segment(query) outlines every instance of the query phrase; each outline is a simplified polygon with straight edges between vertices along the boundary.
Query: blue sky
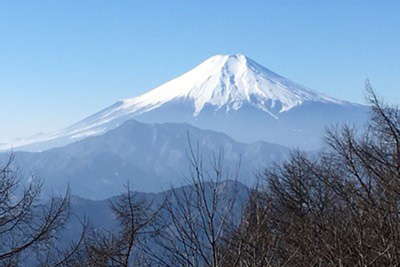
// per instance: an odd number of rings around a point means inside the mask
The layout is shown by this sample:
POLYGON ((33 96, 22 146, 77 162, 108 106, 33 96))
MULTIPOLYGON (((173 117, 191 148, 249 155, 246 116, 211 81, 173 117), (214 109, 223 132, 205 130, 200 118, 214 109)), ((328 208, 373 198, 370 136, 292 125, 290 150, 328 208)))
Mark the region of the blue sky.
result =
POLYGON ((113 103, 118 99, 135 96, 185 72, 207 58, 216 54, 243 53, 272 70, 306 86, 332 96, 357 102, 364 102, 363 80, 369 78, 379 94, 394 103, 400 104, 400 1, 338 1, 298 1, 294 0, 258 1, 174 1, 111 1, 107 0, 19 1, 0 1, 0 92, 1 99, 0 126, 0 143, 14 137, 25 137, 38 132, 55 130, 64 127, 113 103))

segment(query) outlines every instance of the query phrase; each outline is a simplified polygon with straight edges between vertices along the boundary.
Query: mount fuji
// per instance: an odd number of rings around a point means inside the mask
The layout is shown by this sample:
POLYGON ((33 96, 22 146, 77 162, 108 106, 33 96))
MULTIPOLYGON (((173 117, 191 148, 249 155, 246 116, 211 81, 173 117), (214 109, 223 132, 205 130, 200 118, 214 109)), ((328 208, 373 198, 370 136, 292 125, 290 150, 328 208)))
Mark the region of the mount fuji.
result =
POLYGON ((140 121, 153 123, 172 122, 185 122, 201 128, 224 132, 240 141, 251 142, 262 140, 293 147, 299 147, 307 149, 315 149, 320 146, 324 128, 329 125, 346 122, 359 125, 365 121, 367 114, 367 107, 362 105, 340 100, 315 92, 269 70, 244 55, 217 55, 208 59, 193 69, 170 81, 137 97, 122 100, 87 118, 71 126, 56 132, 19 140, 12 144, 0 146, 0 150, 11 148, 18 150, 39 151, 54 147, 61 146, 78 141, 90 136, 100 135, 118 127, 126 121, 134 118, 140 121))

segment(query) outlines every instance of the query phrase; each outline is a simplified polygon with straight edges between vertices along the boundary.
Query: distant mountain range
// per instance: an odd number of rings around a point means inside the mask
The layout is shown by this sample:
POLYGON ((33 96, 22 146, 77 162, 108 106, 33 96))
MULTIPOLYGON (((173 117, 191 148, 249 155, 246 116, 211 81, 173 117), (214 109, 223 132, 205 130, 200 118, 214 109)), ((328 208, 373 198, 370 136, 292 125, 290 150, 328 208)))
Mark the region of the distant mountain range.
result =
MULTIPOLYGON (((104 229, 110 231, 115 231, 118 225, 110 207, 110 202, 114 201, 121 195, 117 195, 103 200, 92 200, 76 196, 71 196, 71 210, 74 215, 69 225, 68 230, 71 236, 75 235, 75 239, 79 237, 79 231, 80 223, 82 218, 87 218, 92 226, 97 229, 104 229)), ((249 188, 240 182, 227 180, 221 182, 219 194, 227 197, 224 199, 229 199, 232 195, 236 195, 236 210, 231 213, 236 212, 238 220, 241 218, 241 211, 249 195, 249 188)), ((152 207, 157 208, 161 205, 166 198, 171 198, 172 191, 170 189, 156 193, 150 193, 135 191, 133 194, 135 199, 138 203, 143 201, 145 206, 148 203, 152 203, 152 207)), ((177 194, 181 195, 183 191, 192 192, 195 190, 193 185, 189 185, 187 186, 177 186, 174 190, 177 194)), ((205 183, 205 187, 208 194, 210 190, 209 183, 205 183)), ((179 203, 173 203, 173 205, 179 205, 179 203)))
POLYGON ((262 140, 287 146, 314 149, 320 147, 322 135, 325 127, 329 125, 346 122, 360 126, 365 120, 367 112, 365 106, 335 99, 313 91, 287 79, 271 71, 245 56, 239 55, 218 55, 210 58, 185 74, 166 83, 142 95, 129 99, 124 99, 97 113, 65 129, 49 134, 43 134, 29 138, 20 140, 8 145, 0 145, 0 150, 6 150, 10 148, 15 150, 40 151, 69 144, 89 137, 103 134, 122 125, 126 121, 134 118, 140 121, 153 123, 174 122, 180 123, 184 122, 205 129, 210 129, 223 132, 240 141, 251 142, 262 140))
MULTIPOLYGON (((71 185, 72 193, 84 197, 94 199, 101 199, 120 194, 128 180, 134 190, 149 192, 157 192, 167 189, 172 185, 182 185, 189 172, 189 143, 198 152, 202 153, 204 160, 204 167, 211 166, 213 156, 219 151, 223 151, 225 168, 233 172, 241 165, 239 175, 242 182, 250 185, 256 181, 255 173, 273 162, 283 160, 290 151, 285 147, 264 142, 257 142, 249 144, 237 142, 225 134, 209 130, 204 130, 182 123, 147 124, 130 119, 120 126, 102 135, 92 136, 75 143, 41 152, 15 152, 16 165, 21 167, 22 176, 28 177, 32 174, 43 180, 46 191, 51 192, 64 192, 67 184, 71 185)), ((1 153, 0 162, 7 159, 9 153, 1 153)))
MULTIPOLYGON (((68 247, 79 239, 82 231, 82 222, 86 222, 90 228, 86 237, 89 237, 89 232, 93 230, 96 234, 105 233, 109 234, 113 232, 117 237, 121 230, 121 226, 111 208, 111 203, 117 201, 127 191, 122 191, 121 194, 102 200, 92 200, 72 195, 70 199, 70 215, 66 222, 65 226, 57 235, 57 247, 68 247)), ((217 182, 207 182, 203 183, 205 195, 209 195, 215 193, 218 199, 214 215, 219 216, 222 212, 227 212, 226 207, 230 207, 229 211, 230 227, 239 224, 243 214, 242 212, 250 193, 249 188, 239 182, 230 180, 217 182), (230 201, 234 195, 234 205, 228 205, 230 201), (215 188, 219 189, 216 191, 211 191, 215 188)), ((179 201, 186 195, 196 196, 196 189, 194 185, 174 187, 174 191, 170 190, 161 191, 157 193, 133 192, 134 204, 140 203, 146 208, 146 212, 150 213, 159 209, 167 198, 171 206, 174 209, 186 204, 191 211, 191 214, 199 214, 199 210, 194 206, 179 201)), ((141 240, 146 239, 146 246, 152 250, 152 252, 159 251, 159 255, 165 255, 166 251, 155 242, 151 233, 140 235, 141 240)), ((158 226, 162 226, 164 231, 166 226, 174 227, 172 219, 164 209, 159 213, 158 226)), ((28 257, 21 257, 22 266, 42 266, 35 260, 36 250, 28 257)), ((198 235, 203 235, 205 230, 199 227, 196 230, 198 235)), ((194 222, 200 222, 201 216, 191 219, 194 222)), ((178 222, 184 224, 185 222, 178 218, 178 222)), ((28 256, 30 251, 27 251, 28 256)))

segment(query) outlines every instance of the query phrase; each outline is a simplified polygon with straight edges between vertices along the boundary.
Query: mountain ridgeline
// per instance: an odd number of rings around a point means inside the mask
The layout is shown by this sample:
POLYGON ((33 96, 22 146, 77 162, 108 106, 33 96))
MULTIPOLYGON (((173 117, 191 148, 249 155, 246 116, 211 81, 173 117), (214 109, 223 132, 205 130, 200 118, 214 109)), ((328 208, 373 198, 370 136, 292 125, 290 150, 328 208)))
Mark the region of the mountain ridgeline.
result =
MULTIPOLYGON (((288 153, 288 149, 282 146, 263 142, 248 144, 237 142, 225 134, 207 130, 202 130, 187 124, 168 123, 160 124, 146 124, 133 120, 129 120, 119 127, 102 135, 89 137, 81 141, 61 147, 51 149, 41 152, 15 152, 16 165, 20 166, 26 177, 32 174, 43 179, 46 190, 50 192, 63 192, 69 184, 73 194, 93 199, 101 199, 113 196, 122 192, 125 185, 128 181, 135 190, 147 192, 158 192, 186 182, 189 168, 190 145, 203 154, 205 167, 211 166, 214 157, 218 151, 222 151, 224 164, 232 173, 232 180, 236 175, 235 171, 239 168, 239 180, 249 185, 255 182, 254 174, 258 171, 272 163, 284 159, 288 153)), ((2 153, 0 157, 0 161, 6 161, 9 153, 2 153)))

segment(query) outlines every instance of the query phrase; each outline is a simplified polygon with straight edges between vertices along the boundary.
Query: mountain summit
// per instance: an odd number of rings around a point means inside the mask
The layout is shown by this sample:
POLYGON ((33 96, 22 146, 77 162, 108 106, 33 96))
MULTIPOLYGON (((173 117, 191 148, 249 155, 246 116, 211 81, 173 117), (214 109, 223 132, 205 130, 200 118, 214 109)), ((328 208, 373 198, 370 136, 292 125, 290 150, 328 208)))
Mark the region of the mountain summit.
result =
POLYGON ((281 144, 309 148, 317 148, 323 128, 331 123, 346 121, 350 122, 363 120, 365 113, 363 106, 335 99, 310 90, 275 73, 242 54, 233 55, 217 55, 210 58, 186 73, 168 82, 137 97, 122 100, 103 110, 63 130, 36 138, 21 140, 13 145, 14 148, 23 147, 30 150, 40 150, 51 147, 64 145, 90 136, 102 134, 119 126, 124 122, 132 118, 147 122, 186 122, 202 128, 222 131, 241 141, 251 142, 258 140, 264 140, 281 144))
POLYGON ((246 103, 258 108, 275 117, 277 113, 286 111, 307 101, 315 101, 341 103, 338 100, 320 95, 297 84, 265 68, 242 54, 234 55, 220 55, 214 56, 205 61, 190 71, 177 78, 166 83, 138 97, 124 100, 121 109, 125 109, 129 112, 148 111, 171 101, 183 100, 193 102, 193 116, 198 115, 206 105, 214 106, 215 110, 222 109, 226 111, 234 110, 238 110, 246 103))

